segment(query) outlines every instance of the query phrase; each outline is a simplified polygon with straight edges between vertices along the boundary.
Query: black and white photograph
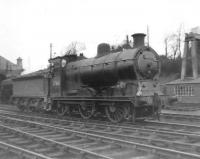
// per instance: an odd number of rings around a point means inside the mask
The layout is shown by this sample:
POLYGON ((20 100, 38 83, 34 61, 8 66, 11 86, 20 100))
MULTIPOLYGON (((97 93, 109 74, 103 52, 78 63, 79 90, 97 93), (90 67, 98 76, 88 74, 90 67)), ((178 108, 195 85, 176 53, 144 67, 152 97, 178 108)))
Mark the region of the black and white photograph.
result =
POLYGON ((200 159, 200 17, 200 1, 196 0, 0 0, 0 159, 200 159))

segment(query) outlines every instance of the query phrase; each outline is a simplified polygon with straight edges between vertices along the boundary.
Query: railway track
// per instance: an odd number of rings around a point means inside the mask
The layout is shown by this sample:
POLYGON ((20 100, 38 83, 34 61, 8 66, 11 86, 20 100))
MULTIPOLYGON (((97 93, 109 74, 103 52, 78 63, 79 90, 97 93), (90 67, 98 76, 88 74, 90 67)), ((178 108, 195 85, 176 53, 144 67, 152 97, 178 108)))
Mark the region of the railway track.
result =
MULTIPOLYGON (((75 143, 75 146, 78 142, 78 146, 82 145, 86 145, 86 149, 90 143, 95 150, 93 143, 95 143, 98 150, 99 144, 101 150, 105 153, 111 148, 114 154, 120 151, 120 155, 122 150, 126 152, 123 154, 129 154, 129 158, 130 157, 135 154, 138 154, 135 149, 139 150, 139 152, 144 151, 142 156, 152 156, 156 157, 160 156, 168 158, 200 158, 200 147, 199 143, 200 135, 200 127, 188 125, 184 125, 184 129, 191 128, 196 128, 196 132, 192 131, 183 131, 183 124, 178 126, 182 128, 181 132, 176 131, 172 132, 168 128, 163 129, 159 129, 159 125, 165 124, 161 122, 152 122, 151 125, 153 126, 143 126, 148 123, 146 121, 142 127, 138 125, 134 125, 134 127, 120 126, 79 122, 75 121, 70 121, 37 117, 32 117, 7 114, 0 114, 0 121, 11 124, 13 126, 20 124, 26 124, 26 127, 22 127, 22 130, 30 133, 29 128, 25 128, 28 126, 40 127, 40 131, 43 132, 38 135, 43 135, 47 137, 52 137, 55 139, 58 137, 62 139, 67 138, 62 135, 68 133, 69 143, 75 143), (97 141, 91 141, 92 142, 87 143, 88 139, 92 140, 97 139, 97 141), (59 131, 51 134, 50 130, 54 130, 59 131), (47 131, 43 131, 44 127, 50 129, 47 131), (98 141, 105 142, 102 146, 98 141), (131 152, 135 152, 130 155, 131 152), (57 134, 62 133, 59 135, 57 134)), ((38 134, 38 128, 32 128, 31 133, 38 134)), ((114 158, 120 156, 116 156, 108 155, 108 157, 114 158)), ((172 125, 177 127, 178 124, 174 125, 172 125)), ((125 157, 122 158, 127 158, 127 156, 125 157)))
POLYGON ((200 116, 196 115, 181 114, 175 113, 162 113, 161 116, 161 118, 165 120, 176 121, 186 122, 199 123, 200 121, 200 116))
MULTIPOLYGON (((7 144, 8 143, 14 147, 18 154, 19 152, 28 153, 30 154, 32 158, 40 159, 44 159, 65 158, 88 158, 111 159, 108 157, 95 153, 72 146, 71 146, 67 144, 50 139, 40 134, 43 132, 48 131, 48 135, 50 131, 49 129, 42 130, 40 126, 36 128, 32 126, 34 125, 28 126, 21 125, 15 126, 12 124, 4 121, 4 124, 0 124, 0 137, 1 141, 5 141, 3 142, 7 144), (37 130, 35 129, 39 128, 37 132, 38 133, 29 133, 34 130, 32 129, 37 130), (22 132, 22 127, 30 131, 25 132, 24 129, 22 132)), ((56 133, 52 129, 51 132, 52 132, 56 133)))
POLYGON ((195 111, 200 110, 200 105, 197 105, 193 106, 195 105, 182 106, 178 106, 174 105, 176 106, 165 106, 164 109, 166 110, 181 111, 195 111))
POLYGON ((0 141, 0 154, 1 158, 6 159, 23 159, 21 158, 26 159, 34 159, 32 158, 41 159, 50 159, 52 158, 36 153, 35 153, 31 151, 21 148, 20 148, 16 146, 14 146, 5 142, 0 141))
POLYGON ((152 120, 137 122, 137 123, 133 125, 133 124, 129 122, 121 123, 116 123, 114 126, 112 123, 104 121, 94 120, 82 120, 79 118, 71 118, 65 117, 61 118, 57 116, 45 114, 40 114, 45 116, 37 116, 29 114, 27 115, 19 113, 7 111, 2 111, 4 112, 0 112, 0 114, 12 117, 28 120, 44 122, 56 123, 56 124, 60 123, 63 125, 67 125, 71 124, 75 126, 78 125, 78 126, 83 125, 91 125, 91 126, 95 125, 100 126, 104 126, 120 128, 130 128, 131 130, 134 128, 141 129, 160 130, 178 132, 196 133, 200 133, 200 129, 199 125, 188 124, 184 124, 172 122, 171 123, 167 122, 155 121, 150 121, 152 120))
MULTIPOLYGON (((200 120, 200 116, 196 115, 182 114, 174 112, 172 113, 164 112, 163 114, 162 112, 160 117, 161 121, 163 121, 167 122, 167 121, 171 122, 188 123, 197 124, 199 125, 200 120)), ((8 107, 7 109, 7 105, 1 106, 0 104, 0 110, 3 111, 11 111, 15 113, 21 113, 19 114, 29 113, 31 115, 37 115, 50 118, 55 118, 71 120, 83 121, 83 119, 78 117, 57 116, 56 114, 50 113, 51 114, 40 113, 40 114, 32 112, 31 113, 27 112, 21 112, 16 108, 13 106, 8 105, 8 107)), ((94 122, 98 120, 98 122, 102 122, 102 121, 101 121, 97 119, 91 119, 91 121, 95 121, 94 122)), ((103 122, 104 123, 108 121, 103 119, 103 122)), ((110 123, 109 121, 108 124, 110 123)))
MULTIPOLYGON (((123 158, 144 157, 149 157, 149 153, 141 149, 149 148, 144 145, 137 144, 134 148, 129 142, 130 145, 125 145, 124 141, 117 140, 96 135, 86 133, 82 133, 74 131, 65 131, 67 130, 56 128, 58 127, 47 126, 37 123, 29 122, 21 120, 14 120, 10 118, 3 118, 4 125, 0 125, 0 128, 3 128, 5 133, 5 130, 8 134, 3 134, 3 138, 11 138, 14 140, 14 144, 16 144, 19 146, 20 143, 23 143, 23 147, 27 143, 27 138, 31 138, 31 143, 29 142, 26 146, 28 145, 32 148, 37 147, 36 151, 38 151, 48 156, 52 155, 48 154, 53 152, 53 158, 62 158, 57 155, 67 156, 69 158, 105 158, 109 159, 114 158, 123 158), (34 138, 39 141, 46 144, 39 148, 35 142, 36 146, 32 145, 33 141, 32 140, 34 138), (63 151, 68 150, 71 149, 71 156, 68 154, 63 155, 63 151), (53 149, 47 145, 53 145, 53 149), (19 134, 14 136, 12 136, 13 134, 19 134), (78 156, 72 156, 72 155, 76 154, 78 156), (21 139, 21 136, 26 137, 21 139), (62 145, 61 150, 57 147, 61 147, 62 145), (61 154, 59 152, 62 150, 61 154)), ((150 155, 156 157, 155 152, 150 155)), ((2 122, 2 117, 1 120, 2 122)))

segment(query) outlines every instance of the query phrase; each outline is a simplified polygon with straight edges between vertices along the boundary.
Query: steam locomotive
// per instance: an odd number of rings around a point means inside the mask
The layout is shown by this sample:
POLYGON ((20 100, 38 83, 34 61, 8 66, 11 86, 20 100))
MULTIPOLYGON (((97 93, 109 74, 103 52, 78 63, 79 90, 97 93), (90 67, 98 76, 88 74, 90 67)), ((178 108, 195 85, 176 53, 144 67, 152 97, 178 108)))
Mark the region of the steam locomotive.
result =
POLYGON ((99 45, 97 56, 93 58, 85 58, 81 53, 79 57, 77 54, 68 54, 64 56, 50 59, 50 66, 48 69, 42 70, 18 77, 12 80, 13 84, 13 88, 12 103, 18 106, 19 110, 41 111, 39 110, 53 111, 62 116, 67 114, 68 115, 80 114, 81 118, 88 119, 95 116, 106 116, 110 121, 115 123, 120 122, 123 120, 131 120, 135 121, 138 118, 143 118, 155 116, 159 116, 159 104, 161 92, 158 81, 160 70, 159 55, 150 47, 144 45, 145 34, 138 33, 132 35, 134 42, 134 46, 118 52, 111 53, 109 45, 106 50, 104 45, 99 45))

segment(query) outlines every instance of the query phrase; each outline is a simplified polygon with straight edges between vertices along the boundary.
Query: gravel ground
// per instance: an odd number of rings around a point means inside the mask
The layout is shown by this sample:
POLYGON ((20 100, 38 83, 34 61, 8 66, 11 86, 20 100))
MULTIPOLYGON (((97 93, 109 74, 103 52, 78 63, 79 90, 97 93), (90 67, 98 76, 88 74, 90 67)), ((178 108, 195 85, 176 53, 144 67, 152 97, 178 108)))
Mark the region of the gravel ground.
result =
POLYGON ((1 149, 0 150, 0 159, 21 159, 19 158, 21 157, 16 154, 12 152, 7 152, 1 149))

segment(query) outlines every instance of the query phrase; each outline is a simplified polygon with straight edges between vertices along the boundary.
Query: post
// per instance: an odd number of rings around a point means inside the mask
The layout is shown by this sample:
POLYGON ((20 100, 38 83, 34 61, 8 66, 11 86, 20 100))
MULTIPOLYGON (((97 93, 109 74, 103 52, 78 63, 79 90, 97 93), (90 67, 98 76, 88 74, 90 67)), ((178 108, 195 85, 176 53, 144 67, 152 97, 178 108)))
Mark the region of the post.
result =
POLYGON ((195 39, 194 38, 191 42, 191 48, 192 62, 193 76, 194 79, 198 78, 198 66, 197 59, 198 61, 197 56, 197 40, 195 39))
POLYGON ((189 49, 189 42, 188 39, 187 41, 185 37, 184 48, 184 50, 182 59, 182 63, 181 76, 181 80, 185 80, 184 79, 186 75, 187 60, 187 56, 189 49))
POLYGON ((52 57, 52 43, 50 43, 50 60, 52 57))

